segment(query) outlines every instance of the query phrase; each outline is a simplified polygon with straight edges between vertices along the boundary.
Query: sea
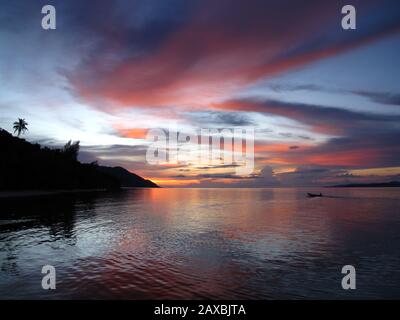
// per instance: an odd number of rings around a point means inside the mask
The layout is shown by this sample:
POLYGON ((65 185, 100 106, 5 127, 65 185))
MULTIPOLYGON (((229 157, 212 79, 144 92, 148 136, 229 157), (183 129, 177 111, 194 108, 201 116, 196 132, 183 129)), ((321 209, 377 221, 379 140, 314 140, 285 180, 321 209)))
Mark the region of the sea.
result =
POLYGON ((29 197, 0 200, 0 299, 252 299, 256 300, 293 299, 400 299, 400 188, 276 188, 254 189, 175 189, 163 188, 158 189, 131 189, 118 192, 103 192, 29 197), (54 268, 55 290, 42 289, 47 265, 54 268), (353 288, 343 288, 346 266, 353 268, 353 288), (324 197, 308 198, 307 192, 323 193, 324 197))

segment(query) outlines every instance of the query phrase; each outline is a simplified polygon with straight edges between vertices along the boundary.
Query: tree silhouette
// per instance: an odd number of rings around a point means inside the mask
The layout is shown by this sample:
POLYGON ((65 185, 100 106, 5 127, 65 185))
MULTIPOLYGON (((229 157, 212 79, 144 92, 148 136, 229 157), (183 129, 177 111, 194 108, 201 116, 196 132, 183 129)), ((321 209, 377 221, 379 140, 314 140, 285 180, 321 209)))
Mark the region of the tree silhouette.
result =
POLYGON ((72 142, 71 140, 66 144, 64 145, 63 152, 66 156, 76 161, 79 153, 80 145, 80 141, 72 142))
POLYGON ((17 132, 18 138, 22 132, 23 135, 28 129, 27 127, 28 125, 28 123, 23 119, 19 118, 17 122, 16 120, 13 124, 14 133, 15 133, 17 132))

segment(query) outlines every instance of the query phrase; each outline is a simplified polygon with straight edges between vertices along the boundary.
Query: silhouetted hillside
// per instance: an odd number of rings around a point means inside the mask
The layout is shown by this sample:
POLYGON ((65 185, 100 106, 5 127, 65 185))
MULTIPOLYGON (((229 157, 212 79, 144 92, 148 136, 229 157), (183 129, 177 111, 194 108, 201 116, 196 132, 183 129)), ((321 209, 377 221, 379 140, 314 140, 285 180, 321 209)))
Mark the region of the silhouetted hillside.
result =
POLYGON ((333 188, 377 188, 397 187, 400 187, 400 182, 398 181, 390 181, 392 182, 378 183, 373 183, 353 184, 349 184, 330 186, 333 188))
POLYGON ((102 172, 107 174, 117 179, 120 183, 121 187, 140 187, 159 188, 156 184, 149 180, 144 179, 136 174, 132 173, 125 169, 121 167, 111 167, 99 166, 98 169, 102 172))
POLYGON ((130 186, 142 187, 146 181, 138 176, 134 175, 139 185, 134 185, 134 180, 126 180, 128 175, 123 175, 111 174, 111 170, 104 170, 104 167, 100 168, 97 164, 83 164, 77 161, 75 156, 71 156, 71 149, 51 149, 46 147, 42 147, 38 144, 32 144, 22 139, 13 136, 5 130, 0 129, 0 190, 25 190, 29 189, 34 190, 39 189, 44 190, 67 189, 118 189, 128 181, 130 186))

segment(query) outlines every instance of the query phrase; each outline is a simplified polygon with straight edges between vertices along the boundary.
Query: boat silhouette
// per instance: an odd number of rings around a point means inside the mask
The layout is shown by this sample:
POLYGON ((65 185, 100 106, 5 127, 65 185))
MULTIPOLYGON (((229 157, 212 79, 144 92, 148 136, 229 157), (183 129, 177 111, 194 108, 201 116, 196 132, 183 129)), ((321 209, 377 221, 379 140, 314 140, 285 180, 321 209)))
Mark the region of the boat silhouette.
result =
POLYGON ((312 198, 315 197, 323 197, 322 193, 316 194, 311 193, 307 193, 308 197, 312 198))

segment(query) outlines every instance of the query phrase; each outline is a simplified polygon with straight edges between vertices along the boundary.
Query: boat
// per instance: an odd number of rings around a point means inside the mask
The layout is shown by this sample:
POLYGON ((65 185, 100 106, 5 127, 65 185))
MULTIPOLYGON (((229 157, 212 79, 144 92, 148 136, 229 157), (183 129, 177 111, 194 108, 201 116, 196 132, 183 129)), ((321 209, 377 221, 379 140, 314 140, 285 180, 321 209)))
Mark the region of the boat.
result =
POLYGON ((323 197, 322 193, 316 194, 311 193, 307 193, 308 197, 312 198, 315 197, 323 197))

